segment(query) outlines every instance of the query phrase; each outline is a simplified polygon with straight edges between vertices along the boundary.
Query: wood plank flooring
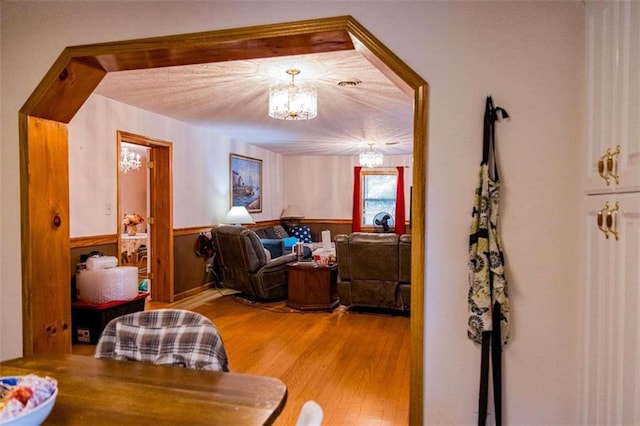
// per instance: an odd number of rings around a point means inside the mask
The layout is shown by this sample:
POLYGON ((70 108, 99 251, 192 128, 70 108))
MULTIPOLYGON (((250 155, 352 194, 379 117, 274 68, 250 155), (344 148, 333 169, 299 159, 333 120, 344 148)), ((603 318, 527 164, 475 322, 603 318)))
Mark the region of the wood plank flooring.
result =
MULTIPOLYGON (((201 303, 191 303, 188 308, 209 317, 218 328, 225 344, 231 371, 235 372, 270 376, 280 378, 288 386, 288 400, 282 413, 274 423, 279 426, 294 425, 302 404, 312 398, 324 408, 324 425, 408 425, 409 391, 409 317, 378 313, 350 312, 341 307, 331 312, 300 312, 286 307, 283 302, 267 303, 251 303, 230 294, 213 299, 203 299, 201 303)), ((151 302, 149 308, 184 307, 179 304, 169 305, 151 302)), ((88 350, 75 346, 73 352, 88 350)))

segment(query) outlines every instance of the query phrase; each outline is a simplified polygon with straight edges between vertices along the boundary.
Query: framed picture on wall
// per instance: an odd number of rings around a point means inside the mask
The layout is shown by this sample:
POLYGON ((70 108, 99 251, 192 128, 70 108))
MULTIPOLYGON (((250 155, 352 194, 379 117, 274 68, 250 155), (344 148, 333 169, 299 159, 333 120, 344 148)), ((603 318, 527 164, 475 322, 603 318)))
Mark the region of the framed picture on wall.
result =
POLYGON ((231 153, 230 156, 230 182, 231 206, 245 206, 249 212, 262 212, 262 160, 231 153))

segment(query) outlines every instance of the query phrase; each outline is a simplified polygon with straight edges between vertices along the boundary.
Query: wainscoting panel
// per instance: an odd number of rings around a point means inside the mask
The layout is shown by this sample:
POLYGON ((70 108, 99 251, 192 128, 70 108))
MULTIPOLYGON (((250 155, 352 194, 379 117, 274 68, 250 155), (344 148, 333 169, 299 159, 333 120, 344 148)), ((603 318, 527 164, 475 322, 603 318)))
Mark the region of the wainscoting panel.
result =
POLYGON ((197 256, 195 252, 195 244, 199 236, 199 232, 190 234, 174 234, 174 290, 175 300, 179 300, 185 297, 196 293, 209 287, 215 280, 214 273, 206 271, 206 258, 197 256))
MULTIPOLYGON (((186 228, 174 229, 174 300, 177 301, 216 285, 215 273, 206 271, 206 258, 195 255, 195 244, 201 231, 202 232, 210 231, 211 227, 205 226, 186 228)), ((75 272, 76 264, 80 262, 80 256, 94 251, 102 252, 104 255, 120 257, 117 251, 117 235, 105 235, 71 238, 71 287, 75 289, 75 272)), ((321 241, 321 231, 330 230, 332 239, 339 234, 349 234, 351 230, 351 220, 334 220, 312 219, 301 221, 301 224, 310 226, 313 241, 321 241)), ((251 227, 257 229, 265 226, 279 224, 280 220, 260 221, 251 227)))

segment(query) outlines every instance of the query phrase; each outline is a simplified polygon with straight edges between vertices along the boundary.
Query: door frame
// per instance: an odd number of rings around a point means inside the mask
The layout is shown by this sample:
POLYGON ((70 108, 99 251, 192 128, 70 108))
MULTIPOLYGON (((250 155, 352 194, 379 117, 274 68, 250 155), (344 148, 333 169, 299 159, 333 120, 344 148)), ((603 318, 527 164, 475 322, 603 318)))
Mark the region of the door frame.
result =
MULTIPOLYGON (((149 210, 148 219, 151 230, 149 257, 147 259, 152 275, 151 298, 155 301, 170 303, 174 301, 174 275, 173 228, 172 211, 173 203, 172 180, 172 153, 173 143, 119 130, 117 130, 117 158, 120 159, 121 143, 127 143, 150 148, 149 171, 149 210)), ((122 253, 122 223, 119 214, 117 227, 118 231, 118 253, 122 253)), ((118 172, 118 184, 117 211, 121 213, 120 176, 118 172)))
POLYGON ((70 303, 60 303, 62 311, 38 313, 38 306, 46 306, 51 296, 46 289, 56 292, 59 299, 70 298, 70 267, 68 219, 69 185, 37 185, 33 183, 46 181, 52 165, 59 165, 56 178, 68 182, 68 164, 57 158, 56 149, 68 150, 66 126, 108 72, 234 60, 293 55, 356 49, 414 101, 413 130, 412 268, 412 286, 410 332, 410 393, 409 410, 410 424, 423 424, 424 306, 425 290, 428 117, 428 83, 423 79, 351 16, 335 17, 293 22, 71 47, 66 47, 19 112, 19 127, 21 198, 21 233, 23 308, 23 351, 27 354, 52 348, 59 351, 70 351, 70 303), (50 207, 33 214, 44 200, 50 207), (56 250, 44 250, 42 242, 55 246, 56 250), (50 132, 41 132, 42 123, 52 128, 50 132))

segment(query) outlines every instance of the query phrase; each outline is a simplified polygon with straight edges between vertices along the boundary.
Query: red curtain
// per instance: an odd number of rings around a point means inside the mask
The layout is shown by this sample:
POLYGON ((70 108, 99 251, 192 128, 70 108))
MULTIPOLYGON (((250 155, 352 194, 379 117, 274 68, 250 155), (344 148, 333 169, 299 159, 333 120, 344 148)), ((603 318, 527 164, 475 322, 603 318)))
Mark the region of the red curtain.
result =
POLYGON ((403 234, 405 231, 405 209, 404 186, 404 166, 398 166, 397 169, 398 174, 397 177, 396 203, 395 216, 395 233, 399 235, 403 234))
POLYGON ((352 220, 352 232, 357 232, 361 231, 361 219, 360 208, 361 186, 361 174, 362 166, 354 166, 354 180, 353 197, 352 220))

